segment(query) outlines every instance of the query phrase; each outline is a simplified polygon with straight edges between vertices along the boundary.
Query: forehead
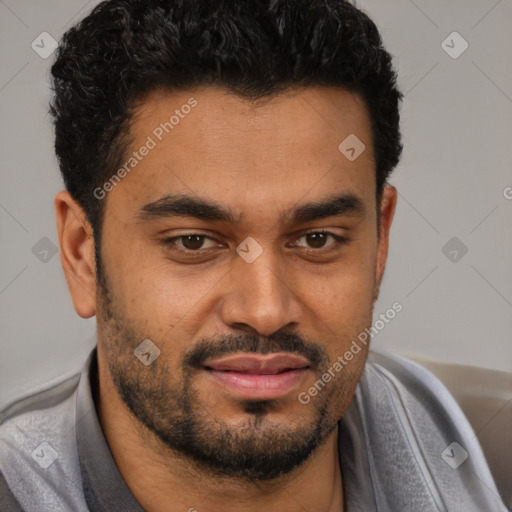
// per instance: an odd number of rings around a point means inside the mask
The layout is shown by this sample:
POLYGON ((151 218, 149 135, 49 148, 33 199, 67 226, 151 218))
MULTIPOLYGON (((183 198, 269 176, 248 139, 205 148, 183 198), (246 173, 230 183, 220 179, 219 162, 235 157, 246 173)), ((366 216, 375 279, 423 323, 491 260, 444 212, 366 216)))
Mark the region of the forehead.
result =
POLYGON ((171 194, 185 194, 230 205, 230 211, 242 213, 249 207, 268 214, 272 211, 282 216, 285 206, 292 206, 302 199, 311 201, 327 195, 349 193, 368 203, 375 195, 375 167, 371 126, 365 103, 358 94, 335 88, 321 87, 297 89, 277 96, 251 101, 218 88, 211 87, 184 91, 155 91, 141 99, 133 115, 130 128, 131 144, 123 164, 126 171, 108 196, 108 210, 133 210, 171 194), (355 145, 359 155, 356 159, 347 158, 346 147, 355 145))

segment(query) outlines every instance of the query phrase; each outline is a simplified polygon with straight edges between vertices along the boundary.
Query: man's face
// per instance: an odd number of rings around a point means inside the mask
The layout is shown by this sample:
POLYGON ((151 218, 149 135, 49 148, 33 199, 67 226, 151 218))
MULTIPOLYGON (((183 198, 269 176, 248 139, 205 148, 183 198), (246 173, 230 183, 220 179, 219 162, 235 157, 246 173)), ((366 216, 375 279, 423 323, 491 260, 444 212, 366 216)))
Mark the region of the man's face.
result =
POLYGON ((97 312, 100 359, 106 360, 114 385, 136 418, 170 449, 216 472, 255 479, 273 478, 300 465, 334 428, 350 403, 366 359, 366 347, 306 404, 297 397, 310 388, 350 346, 357 335, 371 324, 371 315, 386 251, 379 248, 373 144, 369 117, 360 96, 330 88, 306 88, 255 104, 214 87, 193 92, 153 93, 143 100, 133 119, 131 151, 139 151, 136 164, 106 196, 101 252, 103 279, 99 282, 97 312), (353 133, 366 147, 355 160, 348 159, 337 147, 353 133), (159 356, 146 366, 133 352, 147 338, 143 358, 147 363, 157 346, 159 356), (179 109, 179 122, 162 130, 162 126, 179 109))

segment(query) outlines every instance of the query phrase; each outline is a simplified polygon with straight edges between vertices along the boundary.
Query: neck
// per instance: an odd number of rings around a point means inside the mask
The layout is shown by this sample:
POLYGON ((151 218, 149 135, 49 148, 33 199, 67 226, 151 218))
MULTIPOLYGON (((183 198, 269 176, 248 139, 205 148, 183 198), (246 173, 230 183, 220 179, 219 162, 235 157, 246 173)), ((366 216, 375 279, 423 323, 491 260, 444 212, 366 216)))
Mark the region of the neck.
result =
POLYGON ((170 512, 186 510, 192 512, 235 511, 240 512, 278 510, 294 511, 315 510, 321 512, 343 511, 343 498, 342 479, 338 454, 338 429, 336 428, 303 465, 288 474, 271 481, 250 482, 244 479, 219 475, 199 466, 185 457, 169 449, 151 432, 137 421, 124 404, 100 363, 100 381, 98 401, 98 414, 108 444, 120 473, 134 496, 143 508, 149 512, 170 512))

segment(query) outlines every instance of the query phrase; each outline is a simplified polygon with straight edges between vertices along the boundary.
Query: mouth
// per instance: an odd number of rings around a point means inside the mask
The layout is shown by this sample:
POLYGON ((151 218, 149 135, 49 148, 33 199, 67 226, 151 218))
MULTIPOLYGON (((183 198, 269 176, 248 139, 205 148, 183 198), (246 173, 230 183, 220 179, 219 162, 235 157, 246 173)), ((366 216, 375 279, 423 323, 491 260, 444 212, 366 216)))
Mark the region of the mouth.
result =
POLYGON ((215 359, 207 360, 202 368, 212 380, 230 393, 242 399, 257 400, 269 400, 283 397, 299 387, 310 367, 309 361, 301 356, 288 353, 256 354, 238 353, 215 359))

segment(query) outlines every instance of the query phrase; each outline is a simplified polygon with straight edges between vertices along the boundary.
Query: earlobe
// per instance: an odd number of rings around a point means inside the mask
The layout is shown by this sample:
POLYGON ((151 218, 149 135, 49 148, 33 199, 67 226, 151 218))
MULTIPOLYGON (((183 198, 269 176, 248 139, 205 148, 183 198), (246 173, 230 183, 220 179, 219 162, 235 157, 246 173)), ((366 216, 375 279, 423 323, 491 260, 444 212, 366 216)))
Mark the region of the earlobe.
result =
POLYGON ((57 223, 61 262, 72 298, 75 309, 81 317, 86 318, 94 316, 96 312, 96 269, 94 251, 94 243, 92 227, 86 218, 85 213, 81 207, 71 196, 68 191, 63 190, 57 194, 54 201, 57 223))
POLYGON ((374 295, 374 301, 378 298, 381 282, 384 274, 388 252, 389 242, 389 234, 396 207, 397 199, 397 191, 395 187, 391 185, 385 185, 383 191, 380 206, 380 215, 378 241, 376 269, 376 283, 374 295))

